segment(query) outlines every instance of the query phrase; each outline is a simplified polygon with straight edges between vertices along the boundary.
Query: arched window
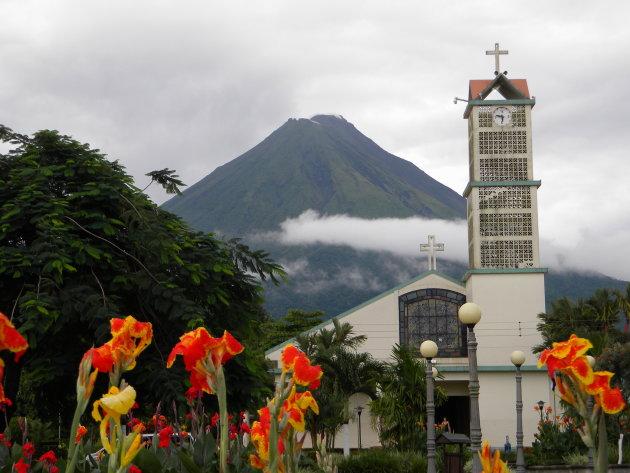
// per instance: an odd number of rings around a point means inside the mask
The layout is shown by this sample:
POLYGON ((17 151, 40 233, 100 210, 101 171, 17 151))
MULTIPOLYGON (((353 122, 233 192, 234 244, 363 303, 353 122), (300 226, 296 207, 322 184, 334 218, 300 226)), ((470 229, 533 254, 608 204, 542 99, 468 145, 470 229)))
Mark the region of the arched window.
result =
POLYGON ((465 326, 458 321, 458 309, 465 301, 465 295, 460 293, 443 289, 433 288, 415 291, 399 296, 399 322, 400 344, 406 344, 412 349, 416 349, 422 341, 429 339, 435 341, 439 348, 438 357, 459 357, 466 356, 466 335, 465 326))

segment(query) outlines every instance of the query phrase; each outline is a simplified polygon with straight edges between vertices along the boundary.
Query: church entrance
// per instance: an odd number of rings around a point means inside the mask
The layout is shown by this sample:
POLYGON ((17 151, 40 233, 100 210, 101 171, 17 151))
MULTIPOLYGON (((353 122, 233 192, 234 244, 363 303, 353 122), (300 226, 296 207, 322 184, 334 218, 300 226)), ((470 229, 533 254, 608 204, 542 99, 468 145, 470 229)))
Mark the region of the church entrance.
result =
POLYGON ((440 406, 436 408, 435 422, 439 425, 445 417, 450 424, 452 432, 464 434, 470 437, 470 400, 469 396, 449 396, 446 402, 440 406))

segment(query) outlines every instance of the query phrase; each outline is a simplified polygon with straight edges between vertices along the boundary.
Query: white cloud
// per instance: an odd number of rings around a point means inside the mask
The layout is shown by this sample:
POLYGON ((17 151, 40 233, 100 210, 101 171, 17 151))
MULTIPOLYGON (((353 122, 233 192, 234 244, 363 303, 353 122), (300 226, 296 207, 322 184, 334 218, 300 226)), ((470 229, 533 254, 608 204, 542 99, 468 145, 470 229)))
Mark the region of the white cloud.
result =
POLYGON ((286 220, 282 223, 280 232, 273 232, 257 236, 261 239, 278 242, 288 245, 306 245, 313 244, 346 245, 359 250, 386 251, 401 256, 416 256, 420 254, 419 243, 427 243, 427 235, 437 235, 438 243, 445 243, 445 253, 442 255, 448 259, 463 261, 467 258, 466 247, 466 229, 464 221, 452 221, 436 219, 409 218, 405 219, 396 218, 364 219, 342 215, 323 216, 313 210, 307 210, 296 218, 286 220))
MULTIPOLYGON (((391 218, 379 219, 364 219, 342 215, 323 216, 313 210, 308 210, 296 218, 285 220, 281 225, 281 231, 257 235, 258 242, 273 241, 288 245, 309 245, 313 244, 336 245, 345 245, 360 251, 385 251, 395 255, 414 258, 420 255, 419 244, 427 242, 427 235, 436 235, 437 241, 445 243, 445 251, 438 254, 438 262, 441 258, 467 263, 467 230, 465 221, 454 221, 416 218, 398 219, 391 218)), ((574 270, 585 271, 597 271, 610 276, 622 279, 627 278, 626 270, 630 265, 630 252, 609 256, 607 249, 601 247, 602 236, 595 231, 584 229, 575 245, 566 245, 542 236, 541 241, 541 266, 547 266, 556 271, 574 270)), ((630 241, 630 230, 621 225, 616 228, 611 225, 605 238, 612 246, 622 247, 630 241)), ((303 259, 289 263, 288 271, 304 274, 307 270, 307 262, 303 259)), ((353 278, 345 274, 349 281, 353 278)))

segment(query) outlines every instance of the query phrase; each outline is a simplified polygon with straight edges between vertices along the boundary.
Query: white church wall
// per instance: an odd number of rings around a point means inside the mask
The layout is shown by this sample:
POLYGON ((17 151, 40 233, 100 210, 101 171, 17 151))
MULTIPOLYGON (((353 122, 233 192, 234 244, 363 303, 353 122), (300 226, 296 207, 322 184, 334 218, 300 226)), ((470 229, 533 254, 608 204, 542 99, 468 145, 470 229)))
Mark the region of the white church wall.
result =
MULTIPOLYGON (((516 448, 516 388, 514 371, 500 371, 496 372, 479 372, 480 391, 479 404, 483 440, 487 440, 493 448, 502 448, 505 442, 505 435, 509 436, 513 449, 516 448)), ((550 395, 548 377, 546 371, 522 371, 523 418, 524 446, 531 446, 537 431, 540 414, 534 409, 538 401, 543 399, 546 403, 544 407, 553 406, 553 399, 550 395)))
POLYGON ((477 360, 479 366, 511 366, 510 355, 513 350, 521 350, 526 354, 528 361, 534 358, 531 349, 542 341, 539 333, 536 329, 537 315, 545 311, 544 290, 544 273, 518 273, 494 274, 472 274, 467 281, 467 300, 475 302, 482 310, 482 319, 474 328, 478 344, 477 360))

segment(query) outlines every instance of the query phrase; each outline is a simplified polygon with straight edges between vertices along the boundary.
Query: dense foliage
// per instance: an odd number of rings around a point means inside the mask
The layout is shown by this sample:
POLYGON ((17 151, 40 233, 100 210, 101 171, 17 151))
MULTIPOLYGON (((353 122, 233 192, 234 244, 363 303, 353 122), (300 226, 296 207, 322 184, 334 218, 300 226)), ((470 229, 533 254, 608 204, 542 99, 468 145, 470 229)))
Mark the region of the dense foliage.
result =
MULTIPOLYGON (((436 428, 426 425, 426 378, 425 361, 415 357, 408 347, 395 345, 392 351, 392 360, 386 365, 384 374, 378 378, 377 383, 379 397, 370 403, 370 408, 381 442, 384 446, 404 451, 411 450, 419 451, 425 448, 426 436, 426 428, 436 428)), ((446 395, 442 389, 435 386, 435 402, 437 407, 446 399, 446 395)))
MULTIPOLYGON (((96 333, 98 343, 107 336, 110 318, 129 314, 154 324, 154 343, 142 356, 143 369, 129 374, 131 380, 148 399, 165 401, 183 396, 181 369, 165 370, 166 356, 181 332, 203 325, 219 336, 226 328, 247 345, 262 317, 261 279, 277 282, 284 272, 264 252, 251 250, 237 240, 222 242, 210 235, 193 231, 176 216, 159 208, 135 187, 132 180, 118 163, 109 161, 99 152, 55 131, 39 131, 29 138, 0 125, 0 138, 16 147, 0 157, 0 307, 24 333, 31 347, 18 366, 8 363, 6 382, 7 395, 18 402, 17 408, 20 413, 45 419, 57 418, 74 400, 68 399, 67 386, 72 387, 81 355, 93 342, 92 334, 96 333)), ((268 392, 262 358, 247 350, 230 369, 232 404, 236 410, 252 405, 254 398, 268 392)))
POLYGON ((572 333, 590 340, 594 346, 594 354, 599 355, 605 347, 617 342, 626 343, 630 341, 630 334, 628 330, 630 312, 628 308, 630 301, 630 282, 625 294, 618 290, 597 289, 589 298, 574 301, 566 297, 552 301, 550 311, 538 315, 539 321, 537 328, 543 339, 542 343, 534 348, 535 354, 551 347, 553 342, 557 342, 568 339, 572 333))

